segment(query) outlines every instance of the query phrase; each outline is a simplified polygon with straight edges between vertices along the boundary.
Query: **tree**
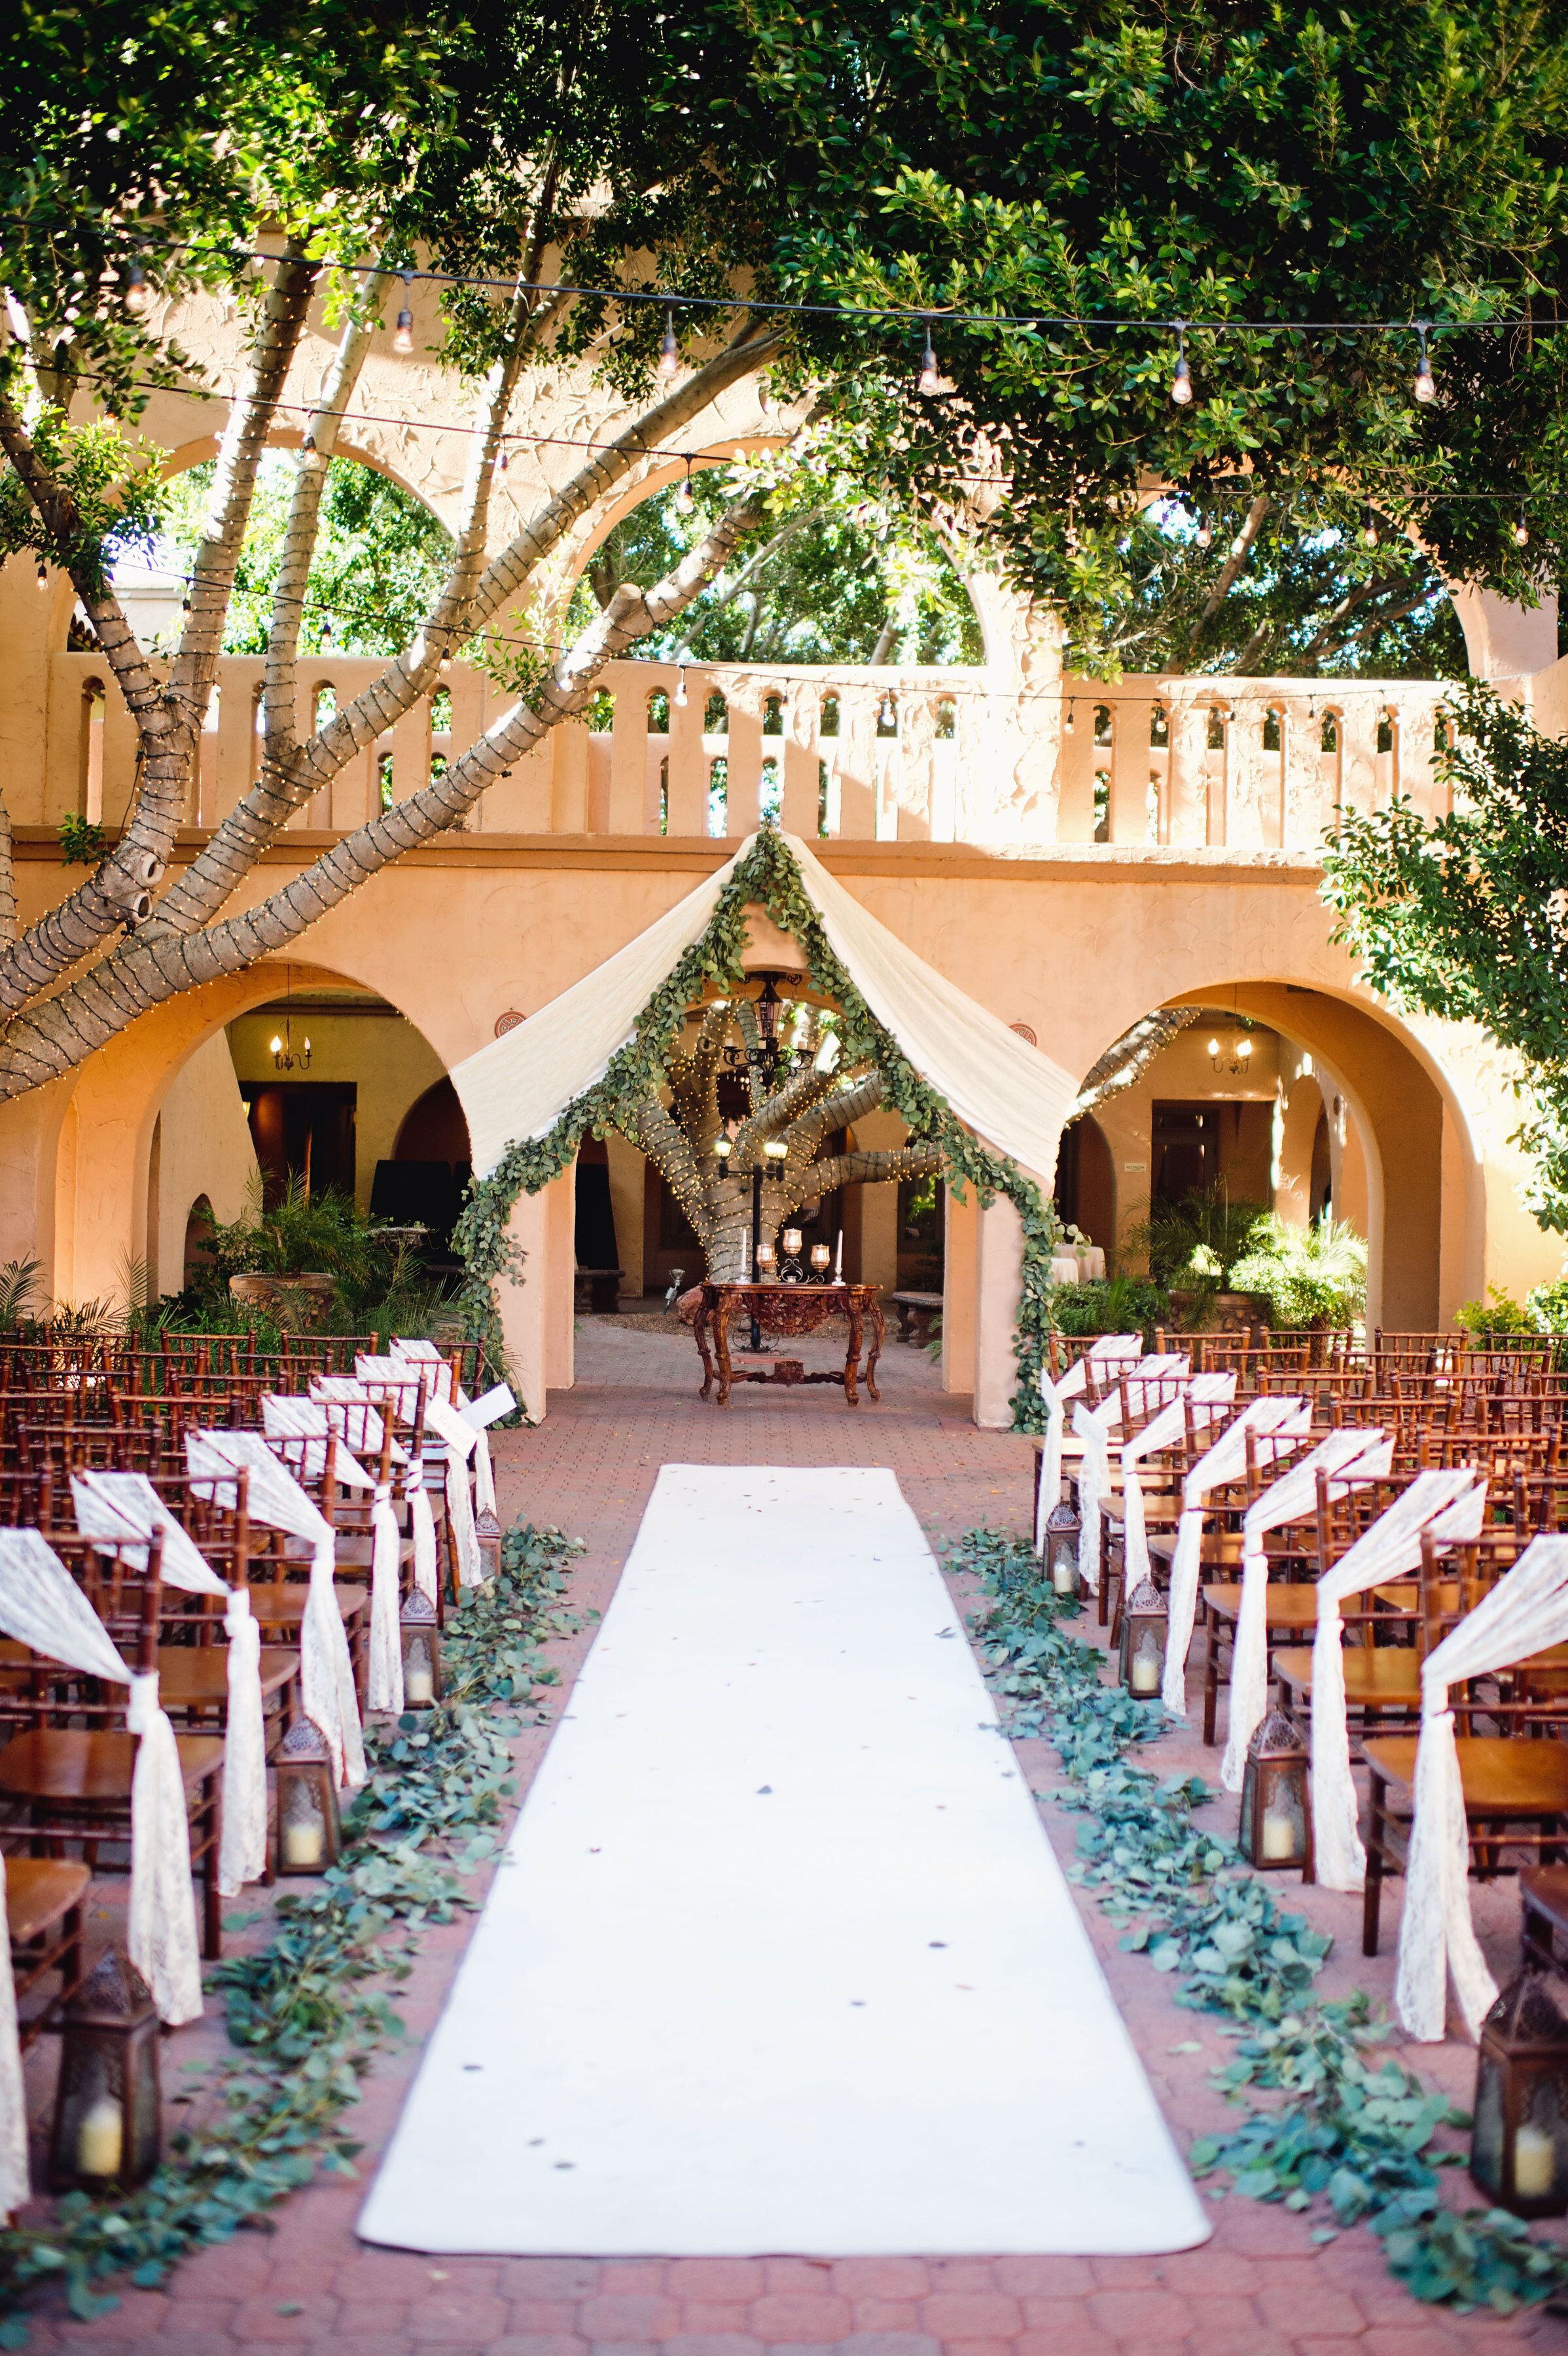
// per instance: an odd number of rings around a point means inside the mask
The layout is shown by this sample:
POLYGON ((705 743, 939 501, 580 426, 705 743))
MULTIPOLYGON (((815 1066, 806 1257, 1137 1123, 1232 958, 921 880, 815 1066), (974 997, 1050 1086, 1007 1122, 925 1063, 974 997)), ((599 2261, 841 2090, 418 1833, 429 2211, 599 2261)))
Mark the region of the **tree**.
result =
POLYGON ((1367 979, 1396 1003, 1454 1020, 1476 1021, 1520 1060, 1526 1116, 1518 1138, 1538 1159, 1527 1199, 1541 1226, 1568 1233, 1568 745, 1538 734, 1520 712, 1479 685, 1469 684, 1453 701, 1455 740, 1437 764, 1453 794, 1453 812, 1441 819, 1424 820, 1403 798, 1373 813, 1345 811, 1325 859, 1325 894, 1338 913, 1337 935, 1361 959, 1367 979))
POLYGON ((0 1100, 56 1077, 149 1007, 287 946, 404 851, 454 826, 521 755, 590 702, 604 663, 674 626, 755 530, 807 556, 810 510, 874 498, 956 542, 989 548, 1091 648, 1110 610, 1135 603, 1133 519, 1161 493, 1241 519, 1202 602, 1224 603, 1264 529, 1354 531, 1367 500, 1453 574, 1530 595, 1562 570, 1563 338, 1539 333, 1563 276, 1568 30, 1542 0, 1353 1, 1327 21, 1279 5, 1218 14, 1203 0, 991 0, 955 18, 944 0, 854 0, 823 18, 783 0, 573 0, 546 15, 501 0, 467 20, 381 0, 242 0, 215 19, 190 0, 154 13, 118 0, 84 11, 27 3, 0 25, 0 59, 29 142, 0 172, 0 252, 16 330, 0 353, 0 549, 63 566, 140 734, 139 781, 124 829, 101 865, 20 937, 0 828, 0 1100), (470 459, 440 586, 378 680, 306 740, 294 736, 295 672, 336 436, 403 267, 442 273, 443 362, 467 389, 470 459), (236 303, 249 344, 194 556, 189 616, 164 677, 148 663, 113 594, 112 558, 158 530, 157 459, 129 438, 147 386, 190 380, 163 306, 201 288, 236 303), (312 302, 331 300, 343 324, 296 461, 267 633, 261 776, 240 807, 175 877, 166 875, 233 600, 263 456, 312 302), (732 472, 723 506, 657 582, 622 580, 557 649, 550 574, 577 529, 734 383, 764 369, 789 405, 786 452, 732 472), (443 662, 469 650, 517 699, 446 772, 239 914, 231 904, 293 815, 437 683, 443 662), (492 475, 525 370, 588 367, 619 416, 577 474, 492 547, 492 475), (1297 326, 1227 335, 1227 321, 1411 320, 1435 316, 1436 399, 1412 404, 1414 332, 1297 326), (1184 318, 1197 400, 1171 404, 1172 318, 1184 318), (921 370, 915 315, 939 322, 940 369, 921 370), (1531 518, 1528 559, 1511 538, 1520 498, 1531 518))
POLYGON ((928 1141, 884 1151, 837 1148, 835 1138, 871 1113, 882 1100, 882 1078, 869 1064, 838 1070, 838 1039, 830 1016, 804 1001, 779 1002, 770 981, 757 994, 717 1001, 698 1014, 692 1041, 670 1060, 667 1093, 650 1094, 626 1114, 624 1134, 659 1167, 700 1239, 711 1281, 741 1281, 750 1276, 755 1180, 760 1175, 760 1236, 771 1244, 790 1215, 845 1184, 919 1177, 941 1170, 941 1151, 928 1141))

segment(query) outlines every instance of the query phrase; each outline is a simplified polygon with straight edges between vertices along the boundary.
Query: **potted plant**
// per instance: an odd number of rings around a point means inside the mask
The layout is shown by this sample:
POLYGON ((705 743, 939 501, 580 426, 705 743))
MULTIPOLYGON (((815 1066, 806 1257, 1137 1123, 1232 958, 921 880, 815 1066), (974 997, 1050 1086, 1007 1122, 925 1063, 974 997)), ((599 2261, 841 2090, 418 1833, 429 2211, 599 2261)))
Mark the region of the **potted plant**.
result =
POLYGON ((1256 1219, 1243 1252, 1230 1267, 1230 1286, 1258 1297, 1266 1308, 1271 1324, 1292 1328, 1322 1331, 1350 1326, 1365 1317, 1367 1252, 1366 1243, 1347 1223, 1335 1221, 1326 1213, 1319 1221, 1303 1227, 1291 1226, 1272 1213, 1256 1219))
POLYGON ((381 1224, 362 1218, 348 1197, 330 1192, 312 1197, 298 1180, 290 1178, 280 1199, 269 1208, 254 1198, 239 1222, 209 1224, 206 1241, 213 1269, 235 1301, 269 1318, 285 1331, 321 1325, 346 1293, 360 1297, 387 1290, 396 1254, 383 1238, 381 1224))

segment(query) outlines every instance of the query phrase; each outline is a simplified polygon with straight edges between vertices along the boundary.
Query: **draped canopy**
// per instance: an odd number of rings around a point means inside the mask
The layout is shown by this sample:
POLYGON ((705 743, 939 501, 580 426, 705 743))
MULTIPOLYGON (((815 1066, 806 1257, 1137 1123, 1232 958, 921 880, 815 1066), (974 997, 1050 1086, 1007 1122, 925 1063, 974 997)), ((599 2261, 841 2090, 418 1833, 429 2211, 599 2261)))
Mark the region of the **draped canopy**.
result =
MULTIPOLYGON (((801 839, 781 837, 832 952, 913 1067, 970 1130, 1049 1189, 1061 1128, 1076 1099, 1077 1080, 909 949, 827 873, 801 839)), ((647 1002, 712 924, 723 891, 758 840, 753 835, 729 862, 610 958, 520 1024, 455 1067, 450 1075, 467 1120, 477 1177, 492 1173, 510 1144, 545 1137, 569 1106, 603 1077, 612 1057, 634 1034, 647 1002)))

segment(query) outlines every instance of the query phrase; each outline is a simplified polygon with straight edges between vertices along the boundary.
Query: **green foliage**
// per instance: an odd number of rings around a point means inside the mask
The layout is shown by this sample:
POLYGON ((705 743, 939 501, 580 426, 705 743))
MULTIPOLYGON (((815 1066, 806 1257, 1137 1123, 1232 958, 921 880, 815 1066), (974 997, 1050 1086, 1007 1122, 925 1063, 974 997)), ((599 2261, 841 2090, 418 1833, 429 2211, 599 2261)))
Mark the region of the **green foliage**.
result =
POLYGON ((389 1273, 395 1247, 384 1237, 384 1224, 360 1216, 351 1199, 331 1189, 312 1194, 299 1178, 291 1175, 281 1197, 268 1208, 253 1198, 245 1215, 231 1224, 207 1218, 200 1241, 219 1277, 249 1272, 285 1275, 308 1271, 329 1272, 360 1290, 389 1273))
POLYGON ((102 591, 106 580, 105 560, 124 552, 150 550, 163 499, 158 453, 146 444, 124 442, 116 425, 105 421, 73 425, 59 408, 48 407, 39 412, 29 428, 35 454, 70 500, 74 528, 64 536, 49 530, 13 467, 0 465, 0 557, 25 553, 76 571, 91 588, 102 591))
POLYGON ((1449 816, 1428 821, 1403 798, 1373 813, 1344 809, 1326 851, 1324 894, 1337 913, 1337 934, 1360 959, 1369 980, 1399 1006, 1481 1025, 1520 1061, 1519 1094, 1527 1112, 1517 1137, 1536 1161, 1526 1199, 1541 1226, 1568 1231, 1568 745, 1539 734, 1520 711, 1474 682, 1450 701, 1455 738, 1435 765, 1454 800, 1449 816))
POLYGON ((973 1623, 1014 1737, 1048 1735, 1068 1775, 1058 1800, 1084 1817, 1069 1878, 1091 1888, 1112 1921, 1126 1924, 1120 1944, 1177 1979, 1176 2002, 1224 2016, 1240 2034, 1230 2060, 1213 2074, 1217 2088, 1248 2114, 1234 2130, 1196 2139, 1187 2157, 1195 2175, 1229 2172, 1234 2192, 1305 2211, 1322 2199, 1334 2220, 1315 2239, 1362 2220, 1381 2238, 1391 2272, 1421 2301, 1505 2312, 1556 2296, 1568 2285, 1568 2250, 1531 2239, 1528 2227, 1501 2211, 1452 2211, 1442 2203, 1440 2169, 1458 2164, 1458 2152, 1432 2147, 1438 2132, 1468 2123, 1401 2061, 1378 2050, 1388 2036, 1360 1992, 1339 2003, 1311 2001, 1311 1986, 1330 1945, 1300 1917, 1283 1913, 1262 1879, 1242 1867, 1231 1842, 1193 1822, 1193 1808, 1218 1796, 1195 1777, 1161 1782, 1125 1755, 1165 1730, 1165 1712, 1102 1683, 1100 1650, 1068 1633, 1079 1606, 1056 1595, 1029 1544, 987 1527, 968 1532, 949 1553, 952 1569, 979 1579, 989 1606, 973 1623), (1253 2089, 1277 2098, 1262 2108, 1249 2105, 1253 2089))
POLYGON ((1527 1308, 1522 1306, 1505 1290, 1494 1285, 1488 1287, 1487 1300, 1468 1300, 1455 1312, 1455 1323, 1477 1344, 1484 1344, 1544 1330, 1534 1322, 1527 1308))
POLYGON ((260 1952, 227 1958, 209 1976, 223 1996, 230 2038, 239 2051, 200 2092, 201 2123, 173 2134, 170 2156, 145 2187, 119 2198, 66 2195, 54 2225, 0 2232, 0 2346, 27 2345, 27 2308, 37 2292, 61 2286, 77 2319, 107 2313, 119 2302, 99 2286, 125 2274, 137 2287, 155 2288, 188 2250, 226 2242, 323 2169, 351 2176, 358 2148, 340 2124, 380 2045, 404 2033, 388 1992, 408 1977, 423 1929, 475 1904, 464 1879, 494 1851, 501 1804, 512 1794, 508 1738, 540 1687, 557 1681, 537 1647, 577 1624, 560 1611, 568 1566, 582 1546, 554 1530, 521 1526, 504 1535, 499 1580, 461 1598, 444 1635, 444 1659, 453 1662, 454 1693, 434 1709, 366 1730, 370 1781, 346 1814, 342 1858, 317 1883, 278 1899, 276 1932, 260 1952))
POLYGON ((1047 1304, 1051 1329, 1061 1335, 1077 1338, 1111 1333, 1141 1332, 1148 1338, 1170 1318, 1169 1297, 1159 1285, 1122 1274, 1111 1279, 1059 1283, 1051 1288, 1047 1304))
POLYGON ((571 1104, 544 1138, 511 1144, 489 1174, 474 1182, 453 1237, 468 1269, 464 1299, 472 1335, 482 1343, 491 1365, 505 1364, 495 1283, 520 1280, 521 1254, 507 1232, 512 1206, 523 1192, 535 1193, 568 1165, 583 1135, 621 1128, 662 1080, 671 1053, 706 982, 721 992, 736 990, 742 977, 746 905, 756 902, 802 947, 809 980, 836 1005, 843 1066, 873 1066, 883 1076, 885 1104, 903 1117, 913 1141, 934 1140, 941 1146, 949 1184, 972 1183, 982 1205, 1004 1194, 1019 1212, 1024 1237, 1022 1292, 1014 1341, 1019 1379, 1012 1400, 1015 1430, 1034 1431, 1044 1422, 1037 1381, 1050 1327, 1050 1260, 1061 1231, 1054 1207, 1016 1166, 983 1146, 910 1066, 891 1033, 877 1021, 832 950, 787 844, 775 830, 765 825, 721 892, 708 926, 644 1006, 629 1042, 611 1057, 603 1078, 571 1104))
POLYGON ((1127 1230, 1123 1248, 1146 1258, 1151 1277, 1164 1286, 1212 1280, 1241 1254, 1264 1207, 1260 1203, 1231 1199, 1222 1179, 1206 1187, 1191 1190, 1176 1203, 1153 1202, 1147 1218, 1127 1230), (1208 1253, 1219 1267, 1193 1266, 1195 1252, 1208 1253))
POLYGON ((62 866, 81 865, 95 866, 106 856, 109 838, 102 827, 70 812, 59 821, 62 866))
POLYGON ((312 1330, 372 1335, 382 1343, 393 1333, 417 1337, 454 1313, 440 1287, 426 1276, 410 1237, 359 1213, 351 1199, 331 1190, 310 1194, 297 1177, 291 1177, 281 1198, 268 1208, 254 1193, 245 1215, 231 1224, 207 1216, 199 1234, 204 1262, 184 1292, 148 1304, 132 1322, 148 1340, 161 1331, 254 1332, 262 1347, 277 1348, 283 1333, 277 1317, 255 1302, 236 1301, 228 1288, 231 1275, 252 1273, 282 1277, 306 1272, 328 1273, 335 1280, 330 1304, 301 1303, 302 1318, 308 1309, 312 1330))
POLYGON ((1267 1298, 1272 1323, 1292 1328, 1348 1326, 1363 1317, 1366 1301, 1367 1246, 1348 1223, 1334 1221, 1326 1212, 1317 1222, 1296 1228, 1270 1213, 1257 1219, 1249 1235, 1245 1252, 1230 1266, 1229 1280, 1233 1290, 1267 1298))
POLYGON ((1534 1331, 1556 1333, 1568 1333, 1568 1272, 1530 1288, 1526 1296, 1526 1309, 1534 1331))
MULTIPOLYGON (((403 651, 436 600, 450 561, 451 539, 437 519, 415 498, 368 466, 336 457, 328 465, 320 511, 320 528, 309 572, 301 632, 301 652, 320 652, 329 626, 333 649, 346 655, 391 658, 403 651)), ((224 653, 264 654, 297 466, 291 455, 276 451, 263 455, 225 626, 224 653)), ((200 541, 215 466, 208 461, 179 476, 168 486, 155 561, 175 571, 188 573, 200 541)))
POLYGON ((40 1261, 29 1258, 11 1259, 0 1266, 0 1333, 14 1333, 33 1323, 35 1305, 38 1302, 43 1269, 40 1261))

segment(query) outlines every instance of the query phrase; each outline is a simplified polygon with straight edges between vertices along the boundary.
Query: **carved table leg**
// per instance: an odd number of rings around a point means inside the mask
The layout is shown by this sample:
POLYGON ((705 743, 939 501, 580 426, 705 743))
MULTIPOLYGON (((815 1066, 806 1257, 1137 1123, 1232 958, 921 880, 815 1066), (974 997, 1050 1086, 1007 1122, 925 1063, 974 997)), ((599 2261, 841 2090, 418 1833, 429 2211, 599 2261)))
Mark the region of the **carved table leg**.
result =
POLYGON ((849 1327, 849 1339, 845 1364, 844 1385, 846 1399, 849 1404, 858 1404, 857 1381, 859 1358, 863 1336, 863 1326, 860 1310, 852 1294, 846 1298, 845 1312, 849 1327))
POLYGON ((732 1380, 732 1366, 728 1340, 729 1317, 735 1303, 729 1296, 721 1294, 714 1310, 713 1324, 719 1375, 718 1406, 728 1405, 732 1380))
POLYGON ((705 1302, 699 1305, 694 1321, 693 1328, 703 1368, 703 1379, 700 1395, 705 1401, 711 1394, 714 1371, 707 1339, 711 1312, 705 1302))
POLYGON ((871 1348, 865 1370, 865 1386, 872 1401, 879 1401, 880 1395, 875 1378, 875 1372, 886 1340, 886 1319, 880 1301, 874 1299, 870 1305, 871 1336, 871 1348))

